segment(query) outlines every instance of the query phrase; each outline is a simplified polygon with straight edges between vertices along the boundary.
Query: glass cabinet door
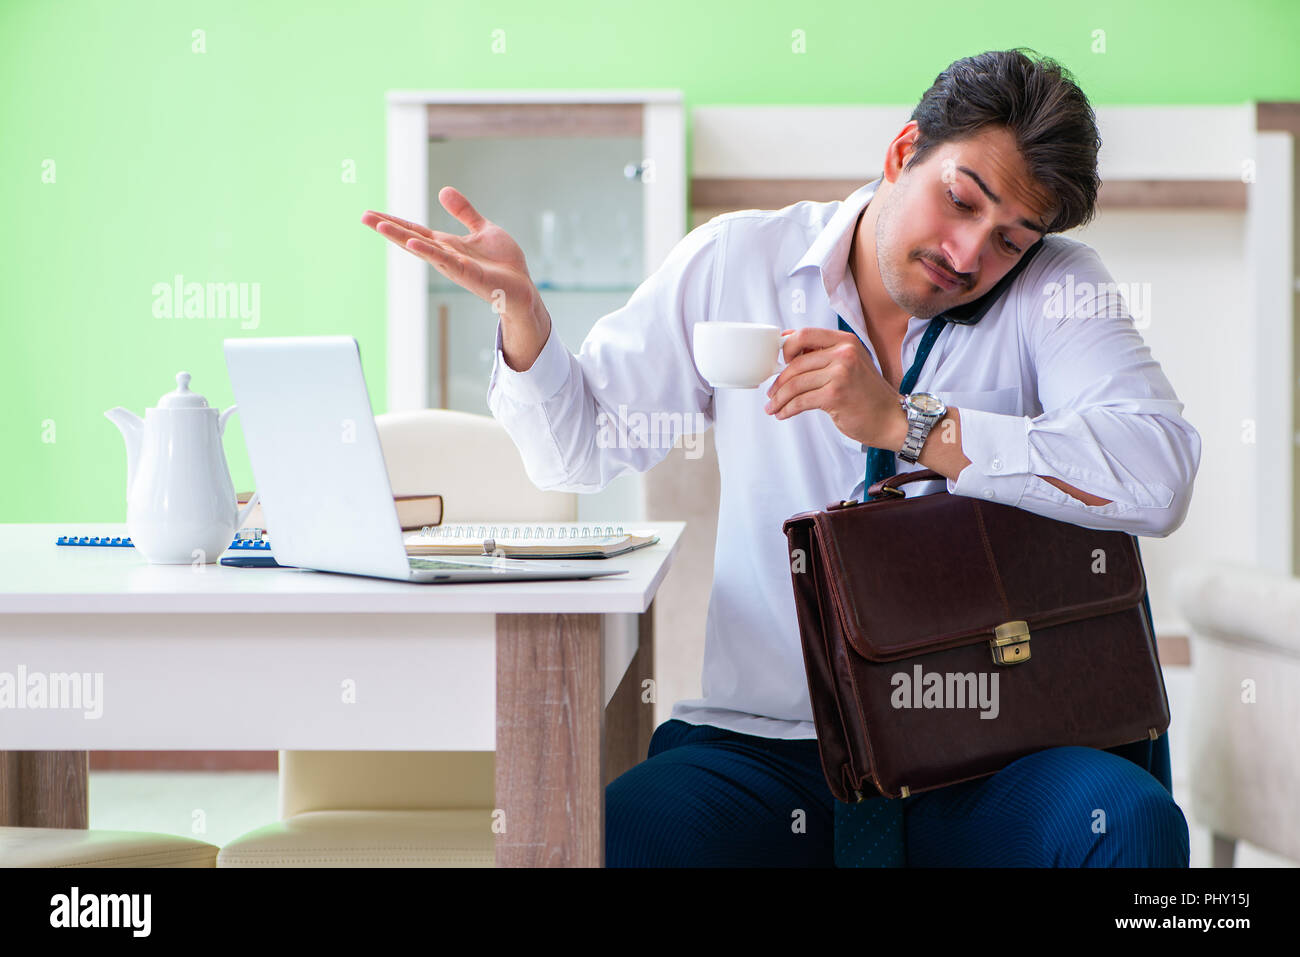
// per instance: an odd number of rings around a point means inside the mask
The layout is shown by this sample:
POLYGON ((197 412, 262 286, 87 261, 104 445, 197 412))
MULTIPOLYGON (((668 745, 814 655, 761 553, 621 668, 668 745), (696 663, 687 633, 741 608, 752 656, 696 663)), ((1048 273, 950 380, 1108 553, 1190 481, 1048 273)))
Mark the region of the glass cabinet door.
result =
MULTIPOLYGON (((435 139, 428 143, 428 225, 436 230, 463 236, 467 229, 445 211, 436 196, 448 184, 462 192, 482 215, 501 226, 519 243, 560 339, 576 354, 592 325, 602 316, 624 305, 645 274, 641 136, 521 135, 435 139)), ((497 317, 490 304, 463 290, 433 268, 429 269, 428 405, 488 415, 486 393, 492 365, 497 317)))

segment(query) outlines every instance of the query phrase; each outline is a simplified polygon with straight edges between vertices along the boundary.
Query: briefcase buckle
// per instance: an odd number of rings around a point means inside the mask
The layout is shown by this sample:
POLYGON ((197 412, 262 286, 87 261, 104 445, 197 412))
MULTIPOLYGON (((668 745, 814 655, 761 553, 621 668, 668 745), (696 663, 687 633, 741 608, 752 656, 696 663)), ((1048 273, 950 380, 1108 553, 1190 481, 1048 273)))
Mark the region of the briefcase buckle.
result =
POLYGON ((994 664, 1008 665, 1030 660, 1030 635, 1027 620, 1013 620, 1001 624, 995 627, 995 637, 989 641, 994 664))

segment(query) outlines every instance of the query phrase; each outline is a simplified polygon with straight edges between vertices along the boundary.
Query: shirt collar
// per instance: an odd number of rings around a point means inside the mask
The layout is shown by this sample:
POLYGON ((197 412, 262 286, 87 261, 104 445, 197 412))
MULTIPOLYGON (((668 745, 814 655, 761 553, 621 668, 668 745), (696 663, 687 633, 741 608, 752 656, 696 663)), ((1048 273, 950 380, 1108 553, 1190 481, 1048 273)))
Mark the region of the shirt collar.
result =
POLYGON ((821 270, 824 285, 829 297, 843 280, 857 220, 873 195, 882 179, 878 178, 854 191, 842 203, 802 257, 789 272, 787 277, 806 267, 815 266, 821 270))

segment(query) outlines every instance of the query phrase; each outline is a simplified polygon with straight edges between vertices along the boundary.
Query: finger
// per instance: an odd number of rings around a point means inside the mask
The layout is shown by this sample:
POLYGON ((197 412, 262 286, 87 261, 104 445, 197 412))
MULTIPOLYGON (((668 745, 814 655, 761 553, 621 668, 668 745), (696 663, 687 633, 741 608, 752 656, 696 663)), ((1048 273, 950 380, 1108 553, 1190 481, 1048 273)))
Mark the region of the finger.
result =
POLYGON ((786 364, 767 390, 767 395, 771 397, 790 380, 806 372, 823 368, 835 361, 835 353, 830 349, 819 349, 801 354, 786 364))
POLYGON ((376 231, 403 246, 412 239, 418 239, 426 243, 438 244, 464 256, 471 256, 470 250, 460 237, 434 230, 421 229, 418 233, 387 220, 383 220, 375 225, 376 231))
POLYGON ((478 213, 466 197, 453 187, 445 186, 438 194, 439 201, 448 212, 460 222, 472 231, 476 231, 486 226, 488 221, 478 213))
POLYGON ((416 237, 411 237, 401 244, 404 248, 441 269, 453 278, 463 275, 467 271, 464 257, 438 244, 416 237))
POLYGON ((369 210, 363 214, 362 223, 376 229, 380 222, 388 222, 421 236, 431 239, 434 235, 432 230, 420 224, 408 221, 389 214, 369 210))
POLYGON ((793 332, 783 338, 782 352, 788 363, 803 352, 825 348, 851 340, 856 340, 856 336, 851 332, 844 332, 816 327, 804 327, 793 332))
POLYGON ((779 418, 787 417, 781 413, 793 414, 787 407, 791 407, 793 402, 802 396, 819 391, 834 379, 833 370, 826 368, 820 368, 796 376, 783 385, 765 407, 765 411, 779 418))
MULTIPOLYGON (((452 234, 430 229, 420 224, 411 222, 391 215, 371 212, 370 214, 377 220, 374 224, 366 223, 377 227, 379 222, 386 221, 398 228, 406 229, 416 235, 449 246, 465 255, 469 252, 462 238, 452 234)), ((363 223, 367 218, 363 216, 363 223)))
POLYGON ((378 223, 375 227, 376 232, 399 245, 406 246, 411 240, 417 240, 426 245, 441 246, 462 255, 469 255, 469 251, 459 238, 435 231, 429 231, 431 235, 427 237, 420 233, 416 233, 385 220, 378 223))
POLYGON ((490 300, 491 292, 487 286, 482 268, 470 258, 448 250, 436 244, 414 237, 406 242, 406 248, 432 264, 451 280, 470 292, 486 300, 490 300))
POLYGON ((790 400, 778 413, 774 414, 774 418, 785 419, 811 409, 822 409, 828 411, 827 406, 830 400, 829 385, 811 391, 801 393, 790 400))
POLYGON ((394 243, 435 265, 449 266, 458 265, 457 254, 443 246, 417 237, 412 237, 404 240, 393 238, 394 243))
POLYGON ((441 261, 449 262, 454 251, 435 241, 426 239, 407 230, 384 221, 376 227, 376 232, 394 244, 433 262, 429 257, 429 252, 437 252, 439 256, 444 257, 441 261), (412 242, 420 244, 418 249, 411 247, 412 242))
POLYGON ((431 241, 430 237, 418 232, 396 224, 388 220, 381 220, 373 227, 379 234, 401 245, 412 239, 420 239, 427 242, 431 241))

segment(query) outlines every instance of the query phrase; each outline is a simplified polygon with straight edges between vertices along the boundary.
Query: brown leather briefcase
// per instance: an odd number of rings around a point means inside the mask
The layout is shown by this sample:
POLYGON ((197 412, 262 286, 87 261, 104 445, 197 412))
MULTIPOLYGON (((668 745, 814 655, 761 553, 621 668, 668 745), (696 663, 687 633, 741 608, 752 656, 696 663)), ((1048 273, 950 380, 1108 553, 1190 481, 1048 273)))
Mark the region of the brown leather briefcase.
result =
POLYGON ((864 503, 846 502, 795 515, 784 521, 804 657, 823 770, 835 798, 850 803, 879 794, 893 799, 988 775, 1030 752, 1069 744, 1106 749, 1161 734, 1169 727, 1168 704, 1154 640, 1141 604, 1146 584, 1135 540, 1126 532, 1088 529, 1001 504, 942 491, 908 498, 901 485, 942 476, 927 469, 892 476, 872 486, 864 503))

